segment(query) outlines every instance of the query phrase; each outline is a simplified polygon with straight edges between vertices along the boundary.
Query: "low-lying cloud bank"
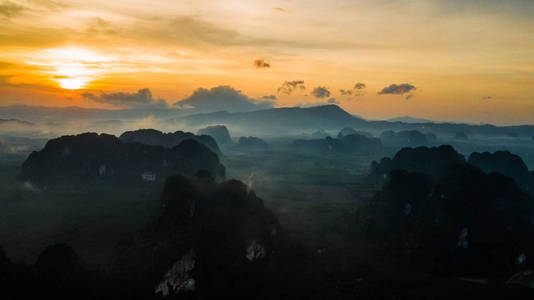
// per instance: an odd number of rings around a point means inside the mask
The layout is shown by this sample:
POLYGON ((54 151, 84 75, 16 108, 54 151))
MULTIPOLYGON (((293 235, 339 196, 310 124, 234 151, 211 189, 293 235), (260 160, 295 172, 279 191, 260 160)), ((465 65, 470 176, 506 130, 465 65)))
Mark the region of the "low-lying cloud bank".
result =
POLYGON ((237 90, 229 86, 218 86, 210 89, 200 88, 194 91, 189 97, 174 103, 174 106, 185 109, 193 109, 198 113, 219 111, 238 112, 250 111, 271 108, 274 106, 275 102, 268 99, 259 100, 250 98, 239 90, 237 90))
POLYGON ((84 93, 80 95, 84 98, 98 103, 107 104, 119 107, 136 108, 168 108, 167 102, 163 99, 159 98, 157 99, 153 98, 151 91, 147 88, 137 90, 139 91, 135 93, 120 92, 112 93, 102 93, 98 96, 92 93, 84 93))

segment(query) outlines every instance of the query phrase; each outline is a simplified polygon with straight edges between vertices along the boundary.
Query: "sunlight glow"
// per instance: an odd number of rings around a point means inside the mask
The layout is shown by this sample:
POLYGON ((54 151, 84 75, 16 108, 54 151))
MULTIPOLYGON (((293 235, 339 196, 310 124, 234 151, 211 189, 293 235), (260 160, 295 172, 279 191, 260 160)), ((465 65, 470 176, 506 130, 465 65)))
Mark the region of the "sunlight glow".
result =
POLYGON ((90 82, 95 80, 103 74, 108 65, 117 59, 113 57, 105 56, 99 54, 93 51, 87 49, 70 47, 65 48, 45 49, 37 57, 36 61, 28 62, 28 64, 49 67, 44 72, 53 76, 51 80, 58 82, 59 86, 65 89, 80 89, 86 87, 90 82))

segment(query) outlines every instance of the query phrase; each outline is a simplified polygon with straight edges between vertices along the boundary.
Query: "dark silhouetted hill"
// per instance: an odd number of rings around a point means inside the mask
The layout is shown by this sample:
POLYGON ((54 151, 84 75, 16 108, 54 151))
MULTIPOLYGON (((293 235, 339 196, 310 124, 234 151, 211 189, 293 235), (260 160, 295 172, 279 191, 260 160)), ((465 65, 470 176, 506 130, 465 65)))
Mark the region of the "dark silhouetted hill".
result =
POLYGON ((534 253, 534 243, 531 237, 534 231, 531 221, 534 210, 534 200, 519 188, 512 179, 501 174, 495 173, 487 174, 471 164, 453 164, 444 168, 439 176, 433 178, 427 174, 398 169, 391 172, 387 183, 366 206, 359 210, 353 217, 356 226, 369 240, 378 244, 385 257, 407 261, 410 265, 430 272, 448 276, 452 275, 474 278, 487 278, 505 281, 519 271, 532 269, 534 261, 529 259, 534 253))
POLYGON ((147 182, 164 179, 168 174, 179 173, 192 175, 203 169, 210 171, 218 178, 224 177, 225 171, 216 154, 203 145, 192 139, 183 140, 179 145, 172 148, 168 148, 137 143, 123 143, 113 135, 90 133, 71 136, 65 136, 50 140, 42 150, 31 154, 22 166, 22 177, 35 183, 45 185, 68 184, 76 183, 85 184, 93 182, 112 183, 116 182, 125 183, 147 182))
POLYGON ((404 170, 412 172, 420 172, 435 178, 439 177, 448 166, 465 163, 465 159, 463 155, 459 154, 451 145, 443 145, 438 147, 432 147, 404 148, 397 152, 393 159, 386 158, 382 159, 380 163, 373 161, 371 164, 371 173, 375 175, 379 178, 393 170, 404 170))
POLYGON ((208 147, 212 151, 218 154, 221 153, 216 141, 211 136, 205 135, 199 135, 199 136, 189 132, 177 131, 173 133, 166 133, 153 129, 141 129, 134 131, 128 131, 121 134, 120 139, 123 142, 135 142, 150 145, 157 145, 171 148, 178 145, 183 141, 187 139, 192 139, 208 147))
POLYGON ((518 185, 530 193, 534 193, 534 179, 531 173, 521 157, 517 155, 513 154, 508 151, 497 151, 493 153, 485 152, 481 153, 475 152, 470 155, 468 161, 469 163, 478 167, 488 173, 497 172, 514 179, 518 185))
MULTIPOLYGON (((239 181, 231 180, 217 184, 208 172, 203 172, 190 179, 180 175, 168 177, 161 198, 163 210, 160 220, 130 244, 125 244, 116 266, 124 276, 131 278, 138 276, 143 278, 139 283, 132 285, 142 290, 167 296, 171 295, 204 299, 221 298, 254 299, 261 296, 274 299, 294 289, 291 283, 297 274, 303 271, 300 261, 306 255, 302 248, 289 237, 280 226, 275 216, 263 206, 263 202, 248 186, 239 181)), ((135 295, 139 291, 133 290, 131 295, 135 295)))
POLYGON ((232 143, 231 137, 229 132, 225 125, 213 125, 205 128, 200 129, 198 132, 199 135, 205 135, 213 137, 217 142, 217 143, 222 145, 224 144, 228 144, 232 143))

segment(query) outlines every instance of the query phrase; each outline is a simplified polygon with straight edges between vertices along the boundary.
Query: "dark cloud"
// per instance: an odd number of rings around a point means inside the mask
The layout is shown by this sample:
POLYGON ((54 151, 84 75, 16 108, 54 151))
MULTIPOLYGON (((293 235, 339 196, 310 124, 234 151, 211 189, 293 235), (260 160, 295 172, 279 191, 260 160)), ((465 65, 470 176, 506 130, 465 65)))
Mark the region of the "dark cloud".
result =
POLYGON ((262 59, 258 59, 254 60, 254 66, 257 68, 270 68, 270 63, 267 62, 262 59))
POLYGON ((278 91, 279 93, 283 93, 289 95, 294 91, 297 90, 305 90, 304 81, 300 80, 296 80, 292 81, 285 81, 282 85, 282 86, 278 88, 278 91))
POLYGON ((3 1, 0 5, 0 16, 2 16, 6 18, 10 18, 14 17, 18 15, 23 11, 25 10, 25 7, 9 1, 3 1))
POLYGON ((265 95, 267 96, 263 96, 262 99, 267 100, 277 100, 277 97, 274 95, 265 95))
POLYGON ((342 96, 361 96, 365 95, 365 92, 363 91, 366 87, 366 85, 365 83, 357 82, 352 89, 346 89, 348 90, 342 89, 340 89, 339 92, 342 96))
POLYGON ((193 94, 186 98, 173 104, 176 106, 187 108, 192 108, 199 112, 205 112, 226 111, 230 112, 249 111, 270 108, 274 105, 274 101, 261 101, 249 98, 248 96, 229 86, 218 86, 210 89, 200 88, 194 91, 193 94))
POLYGON ((353 88, 353 89, 358 90, 364 89, 366 88, 366 84, 364 83, 359 82, 355 84, 353 88))
POLYGON ((317 98, 325 98, 330 97, 331 94, 329 90, 325 87, 317 87, 312 91, 312 95, 317 98))
POLYGON ((102 93, 98 96, 91 93, 86 93, 80 94, 83 98, 94 101, 99 103, 108 104, 115 106, 133 108, 141 108, 145 107, 160 108, 164 108, 168 107, 167 102, 160 98, 154 99, 151 92, 148 88, 137 90, 139 91, 135 93, 120 92, 114 93, 102 93))
POLYGON ((413 91, 416 90, 416 86, 406 83, 402 83, 404 84, 392 84, 387 87, 385 87, 377 94, 381 95, 388 94, 398 95, 402 95, 413 91))
POLYGON ((414 97, 414 95, 412 94, 410 94, 406 96, 405 99, 408 100, 414 97))

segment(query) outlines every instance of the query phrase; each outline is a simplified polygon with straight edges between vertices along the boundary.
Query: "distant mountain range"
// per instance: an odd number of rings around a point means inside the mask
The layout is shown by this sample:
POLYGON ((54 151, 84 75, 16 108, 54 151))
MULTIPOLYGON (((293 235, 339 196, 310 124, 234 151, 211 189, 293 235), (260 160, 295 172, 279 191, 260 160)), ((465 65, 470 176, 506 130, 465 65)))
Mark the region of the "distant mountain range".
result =
MULTIPOLYGON (((68 107, 64 108, 15 105, 11 106, 0 107, 0 119, 13 119, 11 120, 1 120, 0 124, 11 124, 15 122, 26 125, 53 123, 60 127, 67 120, 78 122, 82 120, 92 121, 87 126, 98 126, 104 124, 119 124, 124 121, 153 117, 172 127, 175 122, 177 129, 182 129, 184 125, 197 128, 217 124, 222 124, 242 130, 244 134, 262 133, 280 136, 281 135, 300 134, 304 131, 331 130, 338 131, 344 127, 379 132, 390 130, 396 131, 405 130, 417 130, 425 132, 431 131, 437 134, 444 134, 453 136, 459 133, 467 135, 526 137, 534 137, 534 125, 504 126, 466 124, 456 123, 445 123, 405 116, 383 121, 377 121, 367 120, 351 114, 336 105, 328 105, 305 108, 298 107, 284 108, 275 108, 244 112, 231 112, 223 111, 195 114, 191 110, 169 109, 135 110, 131 109, 114 110, 100 109, 89 109, 77 107, 68 107)), ((97 128, 87 128, 87 130, 97 130, 97 128)))
POLYGON ((276 108, 247 112, 231 113, 223 111, 210 113, 192 115, 173 120, 184 122, 191 126, 204 126, 214 124, 223 124, 253 130, 267 130, 273 132, 286 132, 290 130, 339 130, 345 127, 350 127, 361 130, 373 130, 377 131, 392 130, 418 130, 426 132, 430 131, 441 134, 454 135, 460 132, 470 135, 472 134, 486 136, 509 136, 516 137, 521 136, 534 137, 534 125, 504 126, 463 124, 459 123, 439 123, 428 120, 405 117, 401 117, 402 121, 369 121, 350 114, 335 104, 306 108, 295 107, 291 108, 276 108))

